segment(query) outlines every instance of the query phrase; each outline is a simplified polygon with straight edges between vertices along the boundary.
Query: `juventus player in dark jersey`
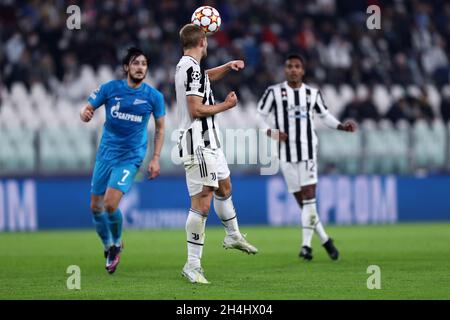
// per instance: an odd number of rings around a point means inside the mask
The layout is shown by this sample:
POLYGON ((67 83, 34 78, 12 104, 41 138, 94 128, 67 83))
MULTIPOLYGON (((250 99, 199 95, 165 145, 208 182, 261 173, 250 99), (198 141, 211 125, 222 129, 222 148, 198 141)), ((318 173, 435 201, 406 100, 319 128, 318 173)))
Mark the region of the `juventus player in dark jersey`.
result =
POLYGON ((314 232, 320 237, 321 242, 331 259, 337 260, 340 254, 334 245, 332 240, 327 234, 319 219, 316 208, 317 160, 317 138, 314 128, 314 112, 318 115, 327 127, 348 132, 354 132, 357 128, 356 122, 348 121, 342 124, 329 112, 318 89, 311 87, 303 82, 305 71, 305 63, 303 57, 297 54, 291 54, 286 58, 284 68, 286 81, 268 87, 258 104, 258 110, 262 118, 261 124, 267 131, 268 136, 280 141, 279 151, 280 167, 288 188, 289 192, 293 194, 302 210, 302 234, 303 242, 299 256, 307 261, 313 259, 311 243, 314 232), (274 115, 275 122, 272 128, 267 120, 270 114, 274 115))

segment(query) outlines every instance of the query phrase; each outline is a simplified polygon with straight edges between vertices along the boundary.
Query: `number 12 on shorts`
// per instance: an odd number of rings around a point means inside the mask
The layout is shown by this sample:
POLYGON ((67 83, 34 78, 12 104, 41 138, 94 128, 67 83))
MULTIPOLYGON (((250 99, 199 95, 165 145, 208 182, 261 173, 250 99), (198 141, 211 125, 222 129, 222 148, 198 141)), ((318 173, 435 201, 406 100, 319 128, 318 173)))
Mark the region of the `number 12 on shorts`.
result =
POLYGON ((307 160, 309 161, 305 161, 305 168, 307 171, 314 172, 315 166, 315 161, 313 160, 307 160))

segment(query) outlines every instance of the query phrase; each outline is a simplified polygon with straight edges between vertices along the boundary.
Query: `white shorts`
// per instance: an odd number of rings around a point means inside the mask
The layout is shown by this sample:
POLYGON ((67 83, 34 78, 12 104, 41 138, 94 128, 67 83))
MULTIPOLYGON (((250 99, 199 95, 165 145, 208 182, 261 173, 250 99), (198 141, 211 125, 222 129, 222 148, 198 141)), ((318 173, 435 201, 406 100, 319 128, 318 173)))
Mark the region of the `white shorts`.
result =
POLYGON ((203 190, 203 186, 208 186, 218 189, 218 181, 224 180, 230 176, 230 171, 225 157, 223 152, 220 148, 213 150, 206 148, 197 148, 192 159, 184 163, 186 174, 186 181, 189 194, 191 197, 199 193, 203 190))
POLYGON ((317 176, 317 169, 316 160, 308 160, 304 161, 292 163, 283 161, 280 161, 280 167, 288 188, 288 193, 294 193, 300 191, 302 186, 317 184, 318 179, 317 176))

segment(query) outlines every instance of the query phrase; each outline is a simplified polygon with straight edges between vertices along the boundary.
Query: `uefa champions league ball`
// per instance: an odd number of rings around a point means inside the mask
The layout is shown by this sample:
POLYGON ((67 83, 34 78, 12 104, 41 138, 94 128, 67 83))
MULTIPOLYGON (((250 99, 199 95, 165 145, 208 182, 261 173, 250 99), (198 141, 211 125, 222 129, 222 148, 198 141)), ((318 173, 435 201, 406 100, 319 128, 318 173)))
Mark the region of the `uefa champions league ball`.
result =
POLYGON ((201 6, 195 10, 191 18, 191 22, 199 26, 204 30, 207 35, 213 34, 219 30, 221 23, 221 18, 219 12, 214 8, 210 6, 201 6))

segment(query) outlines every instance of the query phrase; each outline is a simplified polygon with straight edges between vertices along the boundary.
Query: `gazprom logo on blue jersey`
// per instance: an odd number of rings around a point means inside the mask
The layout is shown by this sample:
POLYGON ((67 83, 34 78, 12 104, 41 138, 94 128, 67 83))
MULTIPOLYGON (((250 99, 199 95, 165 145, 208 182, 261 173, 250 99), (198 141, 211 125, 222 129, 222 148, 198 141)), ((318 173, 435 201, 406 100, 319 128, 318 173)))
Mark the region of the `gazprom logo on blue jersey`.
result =
POLYGON ((144 117, 135 115, 132 114, 119 112, 120 106, 120 100, 116 105, 112 106, 111 111, 111 115, 113 118, 117 118, 121 120, 131 121, 133 122, 137 122, 141 123, 144 117))

